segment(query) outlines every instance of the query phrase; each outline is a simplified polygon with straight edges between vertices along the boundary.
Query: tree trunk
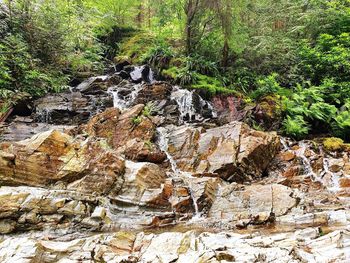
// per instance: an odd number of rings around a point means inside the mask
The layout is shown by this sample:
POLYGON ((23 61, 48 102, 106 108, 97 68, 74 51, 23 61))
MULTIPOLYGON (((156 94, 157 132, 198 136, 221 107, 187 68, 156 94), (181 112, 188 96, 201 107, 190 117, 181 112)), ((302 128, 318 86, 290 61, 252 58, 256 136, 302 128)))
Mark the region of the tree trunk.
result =
POLYGON ((226 68, 228 66, 229 54, 229 45, 228 40, 225 36, 225 39, 223 49, 222 66, 224 68, 226 68))

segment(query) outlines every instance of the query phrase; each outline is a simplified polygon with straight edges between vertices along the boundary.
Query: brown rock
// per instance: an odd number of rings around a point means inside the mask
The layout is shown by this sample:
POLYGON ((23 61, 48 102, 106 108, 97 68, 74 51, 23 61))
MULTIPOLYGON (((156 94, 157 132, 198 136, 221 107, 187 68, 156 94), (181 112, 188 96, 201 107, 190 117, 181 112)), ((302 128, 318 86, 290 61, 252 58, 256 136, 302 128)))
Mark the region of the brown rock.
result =
POLYGON ((114 131, 115 131, 119 118, 120 113, 118 109, 114 108, 110 108, 108 109, 102 113, 98 114, 91 119, 86 125, 83 130, 91 136, 94 136, 104 138, 106 138, 109 144, 112 144, 113 140, 114 131))
POLYGON ((350 187, 350 178, 341 178, 339 179, 340 187, 342 188, 346 188, 350 187))
POLYGON ((290 151, 286 151, 288 152, 284 152, 280 153, 278 157, 283 161, 287 161, 287 162, 292 160, 296 157, 295 153, 294 153, 290 151))
POLYGON ((61 180, 69 182, 82 179, 74 184, 79 190, 88 192, 95 191, 103 193, 107 190, 114 184, 118 177, 121 177, 124 171, 124 162, 120 158, 105 147, 106 143, 102 141, 91 139, 85 141, 75 140, 69 135, 56 131, 49 131, 37 135, 30 139, 9 145, 1 144, 2 152, 0 159, 0 181, 6 185, 21 185, 42 186, 50 184, 61 180), (15 160, 9 159, 8 155, 15 155, 15 160))
POLYGON ((153 84, 144 84, 141 90, 138 94, 136 101, 136 103, 141 104, 146 104, 151 101, 164 100, 168 99, 170 95, 172 90, 172 86, 168 83, 164 82, 157 82, 153 84))
POLYGON ((206 173, 215 174, 228 181, 242 182, 254 178, 261 177, 263 172, 275 155, 279 147, 279 140, 276 134, 255 131, 251 129, 245 124, 237 122, 233 122, 229 124, 221 127, 205 130, 199 128, 185 127, 180 127, 169 132, 168 152, 172 155, 180 170, 200 174, 206 173))
POLYGON ((114 149, 123 146, 129 140, 137 138, 144 141, 152 141, 155 135, 156 129, 155 125, 153 123, 149 118, 142 116, 142 110, 144 109, 144 105, 140 104, 135 106, 129 110, 120 115, 119 121, 115 129, 115 132, 113 136, 113 143, 114 149))
POLYGON ((252 221, 252 223, 261 223, 268 220, 272 217, 282 216, 288 212, 293 207, 297 204, 297 198, 293 198, 293 190, 290 188, 279 184, 263 185, 240 186, 232 184, 220 189, 220 190, 209 212, 209 217, 212 217, 220 219, 230 219, 234 221, 247 219, 252 221))

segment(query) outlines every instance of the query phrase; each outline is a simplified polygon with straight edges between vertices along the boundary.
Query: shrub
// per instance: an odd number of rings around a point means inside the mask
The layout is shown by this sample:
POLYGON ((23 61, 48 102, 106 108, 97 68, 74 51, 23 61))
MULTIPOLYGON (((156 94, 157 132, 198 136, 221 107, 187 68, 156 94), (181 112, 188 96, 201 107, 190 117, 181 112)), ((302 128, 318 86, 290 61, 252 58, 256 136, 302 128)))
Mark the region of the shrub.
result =
POLYGON ((258 87, 251 95, 251 97, 255 99, 259 99, 267 95, 277 94, 281 89, 281 87, 276 79, 278 76, 278 75, 274 73, 264 78, 262 78, 257 81, 257 85, 258 87))
POLYGON ((343 138, 348 141, 350 140, 350 112, 346 110, 341 112, 334 117, 334 121, 332 124, 333 133, 337 136, 343 138))
POLYGON ((304 119, 303 116, 297 115, 295 116, 293 116, 293 118, 289 116, 283 121, 283 130, 286 135, 297 139, 300 139, 307 135, 309 131, 309 127, 307 123, 304 119))

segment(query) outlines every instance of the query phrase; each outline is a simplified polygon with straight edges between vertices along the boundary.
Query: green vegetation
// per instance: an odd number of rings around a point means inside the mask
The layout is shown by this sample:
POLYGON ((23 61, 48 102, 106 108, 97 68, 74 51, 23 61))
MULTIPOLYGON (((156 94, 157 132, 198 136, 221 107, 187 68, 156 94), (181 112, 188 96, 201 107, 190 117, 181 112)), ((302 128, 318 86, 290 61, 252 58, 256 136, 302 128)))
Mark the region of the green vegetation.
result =
POLYGON ((326 150, 331 152, 343 150, 345 145, 343 140, 339 138, 332 137, 330 138, 326 138, 323 143, 323 145, 326 150))
MULTIPOLYGON (((5 100, 20 92, 26 92, 38 97, 48 92, 62 91, 70 82, 102 71, 110 59, 116 62, 126 60, 135 64, 149 63, 157 72, 159 77, 190 89, 198 89, 208 97, 223 94, 243 97, 247 101, 258 104, 278 125, 271 125, 285 134, 300 139, 311 133, 331 134, 349 142, 350 133, 350 0, 324 0, 302 1, 281 0, 277 1, 267 0, 254 1, 250 0, 185 0, 181 1, 169 0, 162 1, 136 0, 90 0, 76 1, 60 0, 56 1, 42 0, 6 0, 0 7, 0 97, 5 100)), ((265 124, 253 119, 252 124, 262 130, 265 124)), ((145 116, 152 114, 151 110, 145 109, 145 116)))

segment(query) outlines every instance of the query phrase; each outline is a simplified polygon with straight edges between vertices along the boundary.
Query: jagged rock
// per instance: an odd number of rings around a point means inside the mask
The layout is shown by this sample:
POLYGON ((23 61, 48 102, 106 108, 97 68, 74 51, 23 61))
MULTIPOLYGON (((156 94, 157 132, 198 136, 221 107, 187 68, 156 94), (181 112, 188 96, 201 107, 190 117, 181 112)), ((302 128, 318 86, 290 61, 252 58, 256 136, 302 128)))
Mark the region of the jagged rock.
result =
POLYGON ((222 180, 219 178, 211 178, 206 177, 202 178, 191 178, 188 180, 188 184, 190 187, 192 193, 193 201, 197 203, 198 208, 198 212, 205 214, 209 211, 216 198, 217 192, 219 188, 223 186, 222 184, 222 180))
POLYGON ((70 93, 49 94, 44 97, 39 99, 34 102, 35 112, 33 117, 36 121, 58 125, 75 125, 87 122, 91 116, 104 109, 113 106, 113 100, 105 91, 100 94, 88 95, 84 95, 79 92, 68 92, 70 93))
POLYGON ((0 244, 0 262, 65 262, 86 261, 109 262, 177 262, 181 263, 194 262, 272 262, 291 263, 302 262, 347 262, 350 257, 349 241, 350 237, 349 231, 344 229, 332 232, 320 237, 314 229, 305 229, 305 232, 260 235, 262 234, 240 234, 229 232, 197 234, 193 231, 183 233, 179 232, 172 232, 157 234, 147 234, 143 233, 135 234, 128 232, 118 232, 114 234, 99 234, 70 241, 46 240, 27 237, 9 237, 0 244), (309 237, 303 237, 308 233, 309 237))
POLYGON ((146 103, 156 101, 167 100, 170 96, 172 91, 172 87, 169 83, 163 82, 157 82, 153 84, 145 84, 139 92, 136 99, 135 103, 140 104, 148 104, 146 103))
POLYGON ((265 185, 259 185, 243 186, 232 184, 220 189, 218 195, 209 212, 209 217, 212 217, 220 219, 228 219, 233 221, 244 220, 249 224, 257 224, 268 221, 285 214, 298 203, 298 197, 294 195, 293 190, 290 188, 279 184, 265 185))
POLYGON ((111 108, 107 109, 103 112, 94 116, 87 124, 80 127, 81 132, 85 132, 90 136, 94 136, 102 138, 105 138, 109 144, 113 144, 113 137, 117 124, 119 120, 120 113, 118 109, 114 108, 111 108))
POLYGON ((114 153, 109 150, 104 148, 103 142, 91 140, 82 141, 74 139, 69 135, 53 130, 36 135, 30 139, 11 144, 4 143, 0 145, 0 180, 3 185, 23 185, 42 186, 50 184, 60 180, 71 182, 80 178, 78 182, 73 183, 72 188, 82 191, 95 192, 103 193, 113 186, 124 170, 124 162, 114 153))
POLYGON ((10 123, 3 123, 0 127, 0 141, 12 142, 16 142, 28 139, 39 133, 45 132, 49 130, 57 130, 66 133, 68 133, 75 128, 75 126, 63 125, 54 125, 46 123, 35 123, 34 120, 28 117, 17 117, 10 123))
POLYGON ((127 159, 135 161, 144 162, 148 162, 157 163, 159 164, 165 161, 167 158, 166 154, 160 150, 158 146, 150 141, 145 141, 141 139, 137 138, 130 140, 123 146, 122 145, 123 151, 127 159))
POLYGON ((221 127, 206 130, 199 128, 194 128, 185 126, 177 128, 171 128, 168 134, 168 151, 172 156, 177 165, 180 170, 199 174, 202 173, 210 173, 215 174, 228 181, 242 182, 254 178, 262 177, 262 174, 276 153, 279 146, 279 138, 274 134, 255 131, 251 129, 245 124, 237 122, 233 122, 229 124, 221 127))
POLYGON ((118 199, 132 204, 136 204, 156 206, 160 207, 165 206, 169 206, 169 203, 166 197, 164 198, 157 198, 162 196, 162 192, 161 187, 165 182, 167 176, 164 170, 155 164, 151 163, 137 163, 130 161, 126 161, 126 168, 124 177, 125 179, 123 186, 117 193, 113 194, 115 199, 118 199))
POLYGON ((212 98, 213 105, 214 109, 217 113, 218 117, 218 120, 220 124, 224 124, 229 123, 233 121, 242 121, 245 116, 247 112, 248 111, 244 111, 243 99, 238 97, 230 96, 219 95, 212 98))
POLYGON ((144 105, 140 104, 135 106, 129 110, 120 115, 118 123, 115 129, 113 144, 114 147, 117 148, 124 145, 128 141, 135 138, 139 138, 145 141, 151 141, 155 134, 155 126, 149 118, 142 116, 142 110, 144 109, 144 105))

